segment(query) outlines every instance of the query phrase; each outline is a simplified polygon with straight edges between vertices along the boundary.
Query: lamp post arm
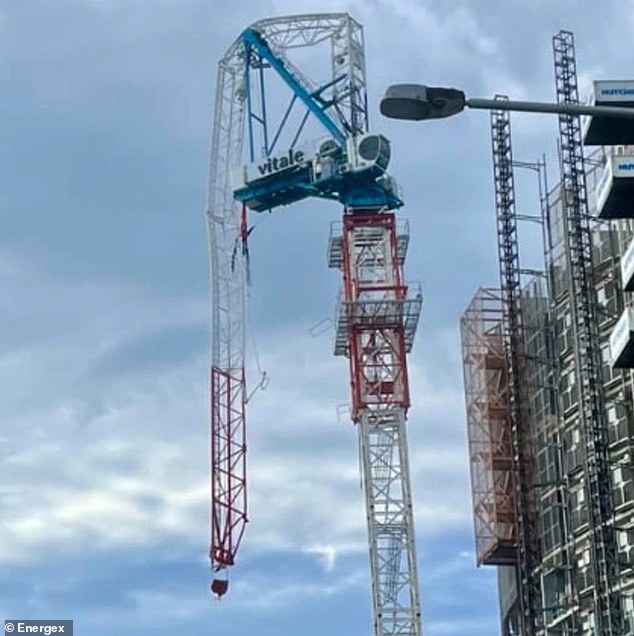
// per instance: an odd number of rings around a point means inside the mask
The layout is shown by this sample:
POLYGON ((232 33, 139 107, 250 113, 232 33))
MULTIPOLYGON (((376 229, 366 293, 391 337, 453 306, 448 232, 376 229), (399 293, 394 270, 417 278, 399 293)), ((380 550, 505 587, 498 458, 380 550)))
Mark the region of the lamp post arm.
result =
POLYGON ((577 104, 536 102, 528 101, 516 101, 497 99, 466 98, 465 103, 468 108, 491 110, 520 111, 525 112, 548 113, 578 115, 590 115, 600 117, 634 118, 634 108, 602 106, 593 106, 577 104))

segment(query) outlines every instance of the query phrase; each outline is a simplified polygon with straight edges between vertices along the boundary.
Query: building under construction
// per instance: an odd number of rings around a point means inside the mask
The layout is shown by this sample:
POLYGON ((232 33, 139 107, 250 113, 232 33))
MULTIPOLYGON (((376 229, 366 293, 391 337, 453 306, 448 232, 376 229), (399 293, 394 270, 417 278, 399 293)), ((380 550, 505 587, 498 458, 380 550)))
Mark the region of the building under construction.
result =
MULTIPOLYGON (((492 112, 491 125, 500 271, 500 286, 479 289, 462 317, 461 327, 477 563, 498 566, 502 635, 593 635, 620 636, 634 633, 634 293, 634 148, 631 130, 616 121, 608 128, 599 120, 582 122, 570 115, 559 115, 560 181, 553 189, 547 186, 544 164, 521 164, 513 159, 509 115, 503 110, 492 112), (516 213, 514 172, 519 166, 532 168, 539 174, 541 209, 533 218, 516 213), (538 222, 543 230, 544 266, 541 272, 520 267, 520 230, 524 221, 538 222)), ((562 31, 553 40, 557 100, 562 103, 579 102, 573 35, 562 31)), ((634 82, 594 82, 594 103, 634 106, 634 82)))

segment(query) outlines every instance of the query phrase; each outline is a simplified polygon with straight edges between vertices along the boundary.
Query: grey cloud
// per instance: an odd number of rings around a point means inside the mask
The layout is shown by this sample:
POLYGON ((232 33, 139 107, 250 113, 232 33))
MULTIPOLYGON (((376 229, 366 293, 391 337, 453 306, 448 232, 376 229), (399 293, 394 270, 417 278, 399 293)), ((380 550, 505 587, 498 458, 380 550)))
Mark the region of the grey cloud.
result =
POLYGON ((208 329, 207 325, 187 325, 175 326, 169 325, 164 328, 150 333, 144 333, 139 336, 127 338, 115 345, 105 352, 95 357, 90 373, 99 378, 116 376, 151 370, 155 371, 167 366, 181 363, 185 360, 194 358, 205 352, 207 348, 208 329))
MULTIPOLYGON (((58 598, 51 586, 61 555, 80 583, 102 585, 84 573, 91 563, 111 559, 114 570, 103 576, 104 602, 91 604, 92 634, 111 633, 118 618, 134 621, 129 633, 149 633, 144 621, 158 603, 183 602, 192 618, 179 618, 194 633, 210 626, 252 634, 254 623, 229 611, 212 613, 207 604, 205 558, 208 519, 207 358, 202 350, 208 301, 204 200, 216 59, 246 25, 269 14, 322 10, 321 2, 280 0, 257 5, 241 0, 230 5, 199 0, 14 2, 4 2, 0 22, 0 85, 4 143, 0 145, 1 251, 18 253, 24 264, 7 275, 0 267, 0 307, 7 320, 0 358, 0 377, 7 394, 0 410, 3 453, 3 562, 13 561, 24 579, 44 579, 35 597, 44 602, 58 598), (143 559, 125 596, 136 610, 107 608, 108 585, 122 583, 136 548, 143 559), (150 569, 156 555, 185 552, 188 565, 179 571, 150 569), (162 576, 187 579, 185 588, 156 583, 162 576)), ((365 25, 373 125, 393 140, 393 172, 404 188, 412 233, 407 269, 410 279, 423 279, 425 298, 421 328, 411 360, 413 403, 409 425, 423 587, 430 634, 489 634, 495 615, 492 573, 468 569, 444 573, 441 565, 472 545, 457 320, 476 286, 497 281, 488 119, 483 113, 417 126, 379 119, 377 102, 386 84, 403 79, 455 84, 473 92, 503 92, 542 99, 553 95, 550 38, 559 27, 575 29, 581 70, 623 77, 629 74, 632 21, 615 2, 603 3, 600 17, 572 2, 473 3, 353 2, 340 3, 365 25), (472 622, 446 620, 452 609, 448 592, 474 598, 472 622)), ((307 327, 332 313, 340 273, 325 270, 328 222, 339 218, 339 207, 313 201, 269 217, 252 235, 251 325, 272 384, 249 404, 252 515, 241 555, 243 603, 266 585, 293 608, 269 615, 270 624, 295 620, 303 611, 301 589, 321 599, 314 617, 345 616, 354 605, 353 628, 368 627, 367 580, 341 587, 340 596, 318 596, 342 583, 329 578, 320 588, 312 575, 290 580, 278 564, 284 554, 314 560, 317 544, 337 554, 338 577, 367 567, 362 497, 358 487, 356 435, 351 425, 336 422, 336 405, 349 400, 346 360, 332 360, 327 337, 311 340, 307 327), (249 558, 272 557, 249 579, 249 558)), ((530 160, 545 149, 554 157, 555 121, 515 119, 517 155, 530 160)), ((29 607, 13 596, 2 601, 3 614, 29 607)), ((64 605, 81 615, 80 600, 64 605)), ((28 594, 33 588, 18 582, 16 588, 28 594)), ((331 631, 347 629, 338 618, 331 631)))

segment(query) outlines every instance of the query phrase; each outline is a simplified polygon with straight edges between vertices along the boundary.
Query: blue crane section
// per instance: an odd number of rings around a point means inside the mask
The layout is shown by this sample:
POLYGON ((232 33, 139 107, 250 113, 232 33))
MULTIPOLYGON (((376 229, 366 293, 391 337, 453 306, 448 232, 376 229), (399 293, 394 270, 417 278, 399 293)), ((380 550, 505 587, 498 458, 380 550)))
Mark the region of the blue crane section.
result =
POLYGON ((253 29, 247 29, 241 34, 245 60, 245 93, 250 162, 234 171, 232 182, 234 197, 253 211, 260 212, 291 204, 310 197, 316 197, 338 201, 351 210, 369 211, 383 209, 397 209, 403 205, 394 180, 386 171, 390 158, 390 142, 382 135, 355 129, 341 116, 336 100, 323 98, 324 92, 345 77, 335 78, 315 89, 309 89, 282 57, 274 53, 261 34, 253 29), (264 85, 264 71, 271 68, 291 91, 292 99, 276 131, 272 131, 267 120, 267 104, 264 85), (277 149, 281 131, 288 122, 290 111, 298 101, 306 107, 306 113, 289 147, 282 150, 277 149), (325 130, 325 135, 318 140, 298 147, 297 143, 307 118, 312 115, 325 130), (256 159, 255 129, 258 125, 261 129, 263 143, 262 156, 256 159), (259 91, 259 100, 254 98, 255 89, 259 91), (257 81, 252 81, 254 73, 258 73, 257 81))

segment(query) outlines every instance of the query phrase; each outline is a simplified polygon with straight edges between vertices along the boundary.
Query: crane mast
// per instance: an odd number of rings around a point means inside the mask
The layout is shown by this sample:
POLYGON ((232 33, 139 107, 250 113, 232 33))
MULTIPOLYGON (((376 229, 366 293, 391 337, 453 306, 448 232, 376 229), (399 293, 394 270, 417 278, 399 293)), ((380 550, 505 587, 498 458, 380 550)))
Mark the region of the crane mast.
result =
POLYGON ((352 394, 352 418, 358 429, 365 495, 376 636, 421 635, 421 621, 406 430, 406 415, 410 402, 406 354, 411 349, 422 302, 421 293, 409 294, 403 279, 402 266, 407 245, 407 235, 403 229, 398 235, 394 213, 381 211, 370 214, 359 214, 350 209, 344 216, 341 233, 331 235, 328 265, 342 269, 343 278, 343 297, 338 312, 335 354, 349 357, 352 394))
POLYGON ((291 16, 262 20, 248 27, 230 47, 219 65, 212 147, 208 211, 212 288, 211 441, 211 568, 215 572, 212 590, 219 596, 227 592, 226 570, 233 565, 247 522, 246 435, 245 417, 246 393, 244 332, 245 292, 248 270, 249 212, 264 212, 313 197, 336 201, 344 206, 343 221, 330 233, 329 266, 342 271, 343 291, 338 310, 334 354, 349 357, 352 417, 358 431, 366 506, 375 636, 420 636, 422 632, 406 428, 406 418, 410 402, 406 354, 411 350, 422 304, 420 289, 404 283, 403 268, 408 241, 407 225, 396 218, 395 210, 404 205, 394 181, 385 170, 390 158, 389 140, 368 130, 363 28, 346 13, 291 16), (326 79, 316 83, 291 60, 293 49, 325 45, 331 50, 326 79), (268 94, 271 76, 289 93, 288 106, 277 113, 268 94), (321 138, 310 138, 317 128, 321 138))

